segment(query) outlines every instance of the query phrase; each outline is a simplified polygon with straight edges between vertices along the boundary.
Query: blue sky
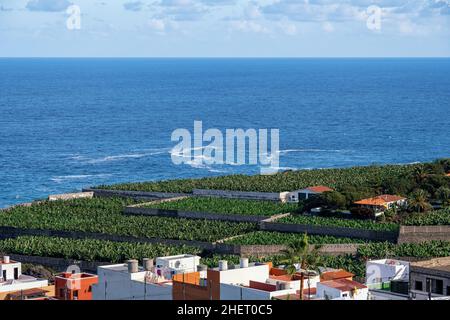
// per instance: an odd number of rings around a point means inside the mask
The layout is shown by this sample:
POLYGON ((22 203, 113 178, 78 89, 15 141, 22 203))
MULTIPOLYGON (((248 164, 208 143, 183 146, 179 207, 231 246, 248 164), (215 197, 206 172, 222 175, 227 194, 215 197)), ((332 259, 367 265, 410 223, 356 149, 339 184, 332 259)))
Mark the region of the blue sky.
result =
POLYGON ((103 0, 0 0, 0 56, 17 57, 29 56, 42 57, 84 57, 88 56, 141 57, 377 57, 382 56, 399 57, 450 56, 450 0, 253 0, 103 0), (70 15, 65 11, 72 5, 77 5, 81 11, 81 29, 69 30, 65 24, 70 15), (367 21, 373 12, 367 9, 375 4, 381 11, 379 28, 368 28, 367 21))

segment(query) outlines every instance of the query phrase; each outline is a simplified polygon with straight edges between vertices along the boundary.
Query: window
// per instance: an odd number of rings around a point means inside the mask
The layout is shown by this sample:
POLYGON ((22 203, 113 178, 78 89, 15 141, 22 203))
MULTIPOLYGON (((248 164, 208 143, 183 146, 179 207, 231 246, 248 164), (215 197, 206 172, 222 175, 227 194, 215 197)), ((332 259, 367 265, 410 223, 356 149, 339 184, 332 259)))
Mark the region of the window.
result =
POLYGON ((415 281, 415 290, 423 291, 423 285, 422 281, 415 281))
POLYGON ((430 292, 436 294, 443 295, 443 280, 436 279, 430 278, 428 278, 426 279, 427 283, 427 292, 430 292))
POLYGON ((88 288, 88 292, 92 292, 92 286, 89 286, 88 288))
POLYGON ((450 294, 450 286, 447 286, 446 289, 446 295, 449 296, 450 294))
POLYGON ((74 300, 78 300, 78 290, 74 290, 73 293, 73 298, 74 300))
POLYGON ((17 267, 15 268, 14 269, 14 279, 16 279, 16 281, 19 277, 19 272, 17 267))
POLYGON ((3 274, 2 277, 5 282, 7 279, 7 277, 6 270, 3 270, 3 274))
POLYGON ((346 293, 342 294, 342 297, 348 297, 348 295, 349 294, 346 293))

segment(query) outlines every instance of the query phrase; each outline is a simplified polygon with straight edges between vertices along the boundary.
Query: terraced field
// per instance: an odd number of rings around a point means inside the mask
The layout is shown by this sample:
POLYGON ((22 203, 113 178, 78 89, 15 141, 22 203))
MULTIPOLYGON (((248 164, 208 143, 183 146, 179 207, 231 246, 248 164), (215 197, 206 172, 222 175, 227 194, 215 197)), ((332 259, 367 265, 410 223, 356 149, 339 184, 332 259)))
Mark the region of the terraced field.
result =
POLYGON ((426 213, 416 213, 409 216, 404 220, 402 221, 402 225, 412 225, 416 226, 433 225, 450 225, 450 208, 445 208, 445 209, 433 211, 426 213))
POLYGON ((217 213, 221 214, 240 215, 270 216, 285 213, 292 212, 298 209, 298 204, 282 203, 270 201, 240 200, 242 199, 231 199, 212 197, 189 197, 180 200, 167 202, 146 204, 144 207, 170 210, 175 210, 201 212, 217 213))
POLYGON ((277 220, 276 223, 298 224, 324 226, 337 227, 352 228, 372 230, 385 231, 398 231, 399 225, 395 223, 385 223, 375 222, 371 220, 342 219, 341 218, 325 217, 314 216, 304 215, 291 215, 277 220))
POLYGON ((119 198, 96 198, 92 199, 80 199, 65 201, 46 202, 26 207, 16 207, 10 210, 0 212, 0 226, 8 226, 17 228, 72 231, 98 233, 126 236, 186 240, 193 240, 210 242, 256 230, 256 225, 251 223, 239 223, 208 220, 195 220, 159 217, 128 216, 122 214, 123 207, 137 202, 132 200, 119 198))
POLYGON ((14 254, 71 259, 87 261, 95 261, 117 263, 121 263, 128 259, 138 259, 180 254, 184 253, 199 254, 201 249, 190 246, 171 246, 160 244, 135 243, 117 242, 89 239, 71 239, 52 237, 30 236, 22 236, 17 238, 11 239, 0 240, 0 252, 14 254))
POLYGON ((326 169, 304 170, 283 172, 273 175, 256 175, 252 176, 242 175, 234 175, 196 179, 183 179, 154 182, 128 183, 113 185, 103 185, 95 188, 115 190, 126 190, 156 192, 172 192, 191 193, 193 189, 212 189, 246 191, 278 192, 301 189, 313 185, 326 185, 330 187, 338 189, 344 186, 354 186, 355 188, 362 189, 376 185, 383 181, 412 174, 418 168, 422 168, 424 164, 414 164, 410 165, 396 165, 374 166, 357 167, 337 169, 326 169))

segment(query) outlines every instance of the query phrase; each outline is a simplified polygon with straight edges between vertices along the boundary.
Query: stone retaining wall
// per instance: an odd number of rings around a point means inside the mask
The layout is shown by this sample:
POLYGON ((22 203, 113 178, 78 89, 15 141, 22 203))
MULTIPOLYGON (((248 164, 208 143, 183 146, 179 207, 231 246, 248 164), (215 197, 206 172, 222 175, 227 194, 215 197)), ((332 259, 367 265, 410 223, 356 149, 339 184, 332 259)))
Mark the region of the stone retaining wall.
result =
POLYGON ((94 194, 94 192, 79 192, 75 193, 69 193, 61 194, 49 195, 48 198, 49 201, 64 200, 68 200, 84 198, 93 198, 94 194))
POLYGON ((398 243, 417 243, 425 241, 437 240, 450 241, 450 226, 401 226, 399 234, 398 243))
POLYGON ((316 235, 326 235, 340 237, 356 238, 377 241, 384 241, 397 242, 398 232, 382 231, 371 230, 337 227, 321 226, 309 225, 293 224, 270 222, 261 222, 260 226, 261 230, 282 232, 299 233, 305 233, 316 235))
POLYGON ((129 206, 124 209, 123 213, 130 215, 138 215, 155 216, 166 217, 179 218, 196 219, 219 220, 223 221, 244 222, 250 222, 257 223, 269 217, 265 216, 240 215, 230 214, 225 214, 205 212, 199 212, 176 210, 170 210, 153 208, 149 208, 134 206, 129 206))
POLYGON ((33 256, 17 254, 9 254, 12 260, 18 261, 22 263, 27 263, 35 265, 40 265, 51 268, 58 272, 62 272, 67 271, 69 266, 75 265, 79 267, 81 271, 93 273, 97 273, 97 266, 112 264, 108 262, 94 262, 82 261, 70 259, 49 257, 33 256))
POLYGON ((201 189, 193 189, 193 195, 198 196, 209 196, 225 198, 243 199, 256 200, 279 201, 283 199, 283 193, 261 192, 249 192, 241 191, 223 190, 201 189))
MULTIPOLYGON (((241 255, 256 256, 278 254, 283 250, 287 248, 285 245, 237 245, 222 243, 217 243, 215 251, 222 254, 232 254, 241 255)), ((358 248, 361 244, 327 244, 322 246, 320 250, 321 253, 329 255, 356 254, 358 248)), ((314 247, 313 245, 310 247, 314 247)))
POLYGON ((88 189, 83 189, 83 192, 93 192, 95 197, 126 197, 138 199, 161 199, 179 197, 186 196, 190 196, 190 194, 180 193, 151 192, 131 191, 116 190, 96 189, 86 188, 88 189))

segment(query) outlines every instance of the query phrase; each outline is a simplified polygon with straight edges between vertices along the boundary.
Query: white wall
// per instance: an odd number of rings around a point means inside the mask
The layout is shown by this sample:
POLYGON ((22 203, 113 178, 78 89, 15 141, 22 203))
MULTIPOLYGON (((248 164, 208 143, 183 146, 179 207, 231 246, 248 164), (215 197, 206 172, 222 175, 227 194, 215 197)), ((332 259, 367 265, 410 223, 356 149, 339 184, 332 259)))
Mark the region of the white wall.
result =
POLYGON ((295 294, 297 290, 293 289, 279 290, 270 292, 253 288, 248 288, 240 286, 229 284, 221 284, 220 289, 220 299, 223 300, 270 300, 274 297, 282 296, 290 294, 295 294))
POLYGON ((21 263, 19 262, 16 263, 0 264, 0 277, 3 277, 3 271, 6 271, 6 279, 3 280, 13 280, 14 278, 14 269, 17 268, 18 268, 18 273, 19 277, 22 273, 21 270, 21 263))
POLYGON ((389 264, 385 263, 386 259, 370 261, 366 262, 366 284, 375 284, 383 282, 387 282, 393 280, 400 280, 409 281, 409 263, 407 262, 398 261, 398 264, 389 264))
POLYGON ((163 284, 154 284, 141 281, 145 277, 145 272, 140 272, 131 274, 127 272, 114 271, 99 267, 98 269, 99 283, 92 286, 93 300, 172 300, 172 287, 171 283, 163 284))
POLYGON ((48 281, 46 280, 34 280, 36 281, 22 282, 17 282, 13 284, 9 285, 0 285, 0 291, 1 293, 6 292, 11 292, 30 289, 37 288, 47 287, 48 285, 48 281))
POLYGON ((265 264, 261 264, 263 265, 252 266, 245 268, 230 269, 225 271, 220 271, 220 283, 231 284, 238 284, 249 285, 250 280, 254 281, 265 282, 269 275, 269 269, 270 271, 269 265, 265 264))

